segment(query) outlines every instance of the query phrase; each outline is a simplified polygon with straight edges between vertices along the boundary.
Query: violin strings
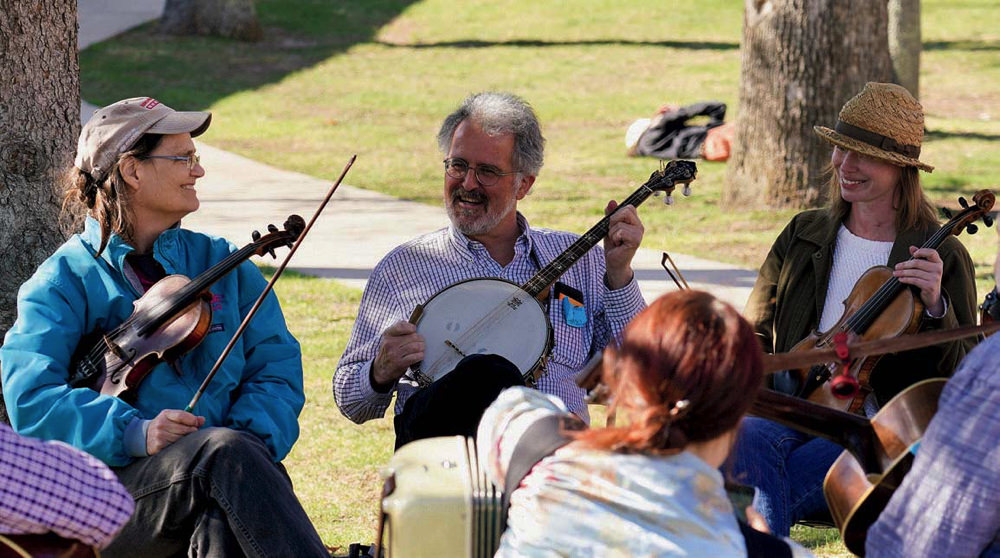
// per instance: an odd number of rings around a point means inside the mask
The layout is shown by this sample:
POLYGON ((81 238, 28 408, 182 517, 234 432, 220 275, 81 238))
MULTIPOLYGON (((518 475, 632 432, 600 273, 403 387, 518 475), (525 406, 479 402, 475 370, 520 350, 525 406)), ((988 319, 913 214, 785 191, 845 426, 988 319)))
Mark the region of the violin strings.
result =
MULTIPOLYGON (((859 328, 866 327, 881 313, 883 304, 887 304, 897 293, 902 284, 896 277, 892 277, 882 285, 870 299, 856 312, 847 321, 852 331, 858 334, 864 333, 858 331, 859 328)), ((921 248, 937 248, 954 228, 954 225, 946 224, 933 234, 921 248)))
MULTIPOLYGON (((100 340, 96 341, 77 366, 97 366, 109 351, 105 338, 113 340, 142 319, 148 319, 149 314, 155 317, 149 322, 155 322, 157 318, 163 320, 164 316, 174 315, 182 308, 193 303, 193 296, 199 294, 209 286, 218 281, 222 274, 227 273, 237 264, 248 258, 246 251, 255 252, 257 241, 231 253, 217 264, 179 289, 171 299, 162 300, 152 307, 140 313, 135 313, 130 316, 118 326, 105 333, 100 340), (187 303, 182 306, 180 302, 189 298, 187 303), (225 273, 219 272, 225 268, 225 273)), ((149 324, 141 324, 140 330, 149 324)), ((119 359, 120 364, 116 369, 125 363, 119 359)))

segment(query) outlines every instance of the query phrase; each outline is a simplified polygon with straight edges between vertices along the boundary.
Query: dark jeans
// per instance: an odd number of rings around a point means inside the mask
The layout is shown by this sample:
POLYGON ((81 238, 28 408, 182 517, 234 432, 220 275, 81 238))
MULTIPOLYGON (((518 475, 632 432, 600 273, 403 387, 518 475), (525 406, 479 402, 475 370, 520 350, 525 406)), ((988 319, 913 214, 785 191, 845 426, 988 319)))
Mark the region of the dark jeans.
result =
POLYGON ((788 537, 791 525, 802 519, 820 517, 829 512, 821 486, 825 476, 837 457, 843 452, 843 448, 827 440, 810 436, 771 421, 757 417, 746 417, 740 429, 731 459, 734 479, 739 483, 758 487, 757 511, 766 519, 773 535, 788 537))
POLYGON ((265 445, 255 435, 226 428, 206 428, 182 438, 155 455, 140 459, 127 466, 115 469, 119 479, 131 492, 136 502, 133 516, 109 547, 101 552, 104 557, 138 557, 149 558, 178 556, 205 557, 249 556, 254 557, 330 557, 328 552, 293 492, 291 481, 282 465, 274 463, 265 445))
POLYGON ((503 390, 509 387, 525 385, 520 372, 509 360, 497 355, 484 355, 476 354, 463 358, 454 370, 427 387, 416 391, 406 400, 402 412, 395 417, 396 449, 412 441, 430 437, 460 435, 474 437, 482 414, 503 390))

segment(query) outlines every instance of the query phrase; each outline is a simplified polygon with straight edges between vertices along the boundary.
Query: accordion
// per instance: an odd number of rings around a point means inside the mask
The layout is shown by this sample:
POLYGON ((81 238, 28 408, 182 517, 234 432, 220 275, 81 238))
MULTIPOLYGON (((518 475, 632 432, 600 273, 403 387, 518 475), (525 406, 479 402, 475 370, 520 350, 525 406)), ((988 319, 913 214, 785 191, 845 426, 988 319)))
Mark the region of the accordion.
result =
POLYGON ((442 556, 477 558, 493 557, 498 547, 500 538, 506 527, 506 507, 502 491, 487 479, 480 464, 473 440, 460 436, 423 439, 405 445, 396 452, 381 472, 384 480, 379 531, 380 544, 387 558, 438 558, 442 556))

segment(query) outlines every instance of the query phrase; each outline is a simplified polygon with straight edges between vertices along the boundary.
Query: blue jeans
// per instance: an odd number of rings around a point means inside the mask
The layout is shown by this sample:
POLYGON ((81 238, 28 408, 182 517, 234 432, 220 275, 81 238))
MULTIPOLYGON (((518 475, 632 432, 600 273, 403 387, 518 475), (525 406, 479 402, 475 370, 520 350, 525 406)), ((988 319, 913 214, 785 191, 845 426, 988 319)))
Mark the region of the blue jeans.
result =
POLYGON ((193 558, 244 556, 252 558, 288 557, 329 557, 329 553, 294 494, 291 482, 282 466, 273 462, 265 444, 252 434, 225 428, 205 428, 183 437, 153 456, 139 459, 127 466, 115 469, 117 476, 135 498, 135 511, 131 519, 101 555, 109 558, 141 556, 147 558, 186 556, 193 558))
POLYGON ((757 487, 759 492, 755 508, 764 516, 774 535, 788 536, 792 524, 803 519, 826 515, 828 508, 821 487, 826 474, 836 458, 844 451, 842 447, 827 440, 811 436, 762 418, 746 416, 739 432, 731 460, 733 481, 757 487))

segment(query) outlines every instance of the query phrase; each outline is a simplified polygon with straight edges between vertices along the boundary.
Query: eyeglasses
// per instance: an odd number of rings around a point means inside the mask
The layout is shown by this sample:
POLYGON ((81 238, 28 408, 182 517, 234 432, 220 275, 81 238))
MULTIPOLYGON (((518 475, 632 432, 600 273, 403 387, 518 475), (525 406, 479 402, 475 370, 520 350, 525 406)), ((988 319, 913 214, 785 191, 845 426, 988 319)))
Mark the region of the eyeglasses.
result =
POLYGON ((483 186, 491 186, 496 184, 501 177, 520 173, 520 171, 502 172, 497 168, 490 166, 470 166, 468 162, 463 159, 457 158, 450 158, 444 160, 445 169, 448 176, 457 180, 464 180, 469 170, 473 170, 477 182, 483 186))
POLYGON ((200 156, 196 154, 185 156, 155 155, 146 155, 137 157, 141 159, 161 159, 186 162, 189 171, 192 171, 200 162, 200 156))

